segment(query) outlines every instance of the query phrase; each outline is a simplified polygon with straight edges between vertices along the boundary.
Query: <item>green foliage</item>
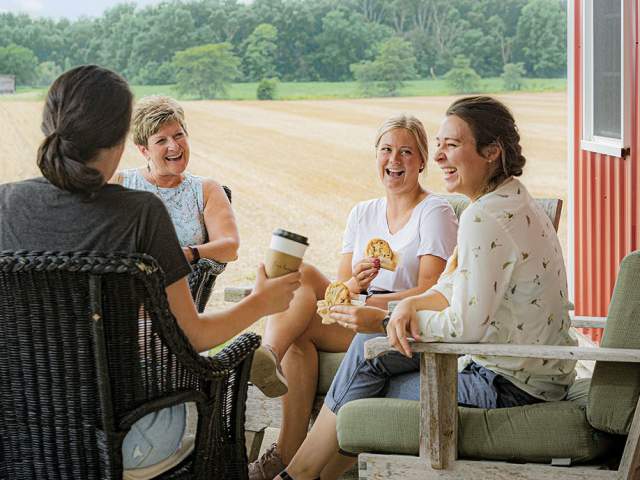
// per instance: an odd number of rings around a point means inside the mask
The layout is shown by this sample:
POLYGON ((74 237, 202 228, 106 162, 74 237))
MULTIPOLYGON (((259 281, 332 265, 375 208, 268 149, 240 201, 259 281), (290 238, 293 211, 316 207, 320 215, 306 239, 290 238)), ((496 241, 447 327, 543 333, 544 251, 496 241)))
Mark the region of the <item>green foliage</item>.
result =
POLYGON ((319 49, 315 56, 316 69, 322 73, 322 78, 334 81, 351 79, 350 65, 359 61, 373 59, 376 53, 375 46, 380 42, 391 37, 393 33, 390 28, 376 23, 366 22, 361 14, 350 12, 339 9, 328 13, 322 20, 322 32, 317 36, 317 40, 319 49))
MULTIPOLYGON (((279 82, 277 98, 281 100, 306 100, 329 99, 362 98, 363 94, 360 83, 353 82, 279 82)), ((444 79, 407 80, 400 89, 398 94, 404 97, 423 96, 444 96, 452 92, 444 79)), ((566 79, 560 78, 542 79, 524 78, 522 91, 531 92, 566 92, 566 79)), ((196 96, 181 94, 175 90, 175 85, 131 85, 135 97, 139 98, 150 95, 164 95, 171 96, 180 100, 192 100, 196 96)), ((229 86, 227 97, 232 100, 256 100, 257 82, 243 83, 233 83, 229 86)), ((23 101, 28 100, 41 101, 45 98, 46 92, 45 88, 17 87, 19 95, 1 97, 0 102, 18 100, 23 101)), ((503 82, 500 77, 482 78, 481 85, 481 91, 495 93, 503 90, 503 82)))
POLYGON ((30 49, 14 44, 10 44, 5 47, 0 47, 0 73, 15 75, 16 79, 16 84, 32 84, 36 77, 36 70, 38 66, 38 61, 36 56, 30 49))
POLYGON ((386 96, 398 95, 398 91, 403 85, 403 81, 412 79, 416 77, 416 58, 411 44, 397 37, 393 37, 385 42, 380 46, 378 55, 374 61, 360 63, 351 65, 352 72, 366 94, 378 94, 386 96))
POLYGON ((564 75, 566 71, 566 11, 559 0, 532 0, 523 10, 518 22, 516 43, 527 71, 537 77, 558 76, 564 75))
POLYGON ((480 77, 472 67, 469 58, 459 54, 454 60, 454 67, 445 75, 445 79, 454 93, 470 93, 478 91, 480 87, 480 77))
POLYGON ((245 74, 245 78, 250 81, 255 81, 262 78, 272 77, 276 75, 276 70, 277 38, 278 34, 277 30, 273 25, 267 24, 259 24, 244 43, 245 49, 243 60, 245 74))
POLYGON ((268 79, 265 78, 260 81, 257 87, 256 94, 257 100, 271 100, 275 99, 277 91, 277 86, 278 82, 276 78, 268 79))
POLYGON ((134 83, 144 85, 162 85, 176 82, 176 68, 173 62, 169 61, 159 64, 156 62, 152 61, 143 66, 130 80, 134 83))
POLYGON ((504 69, 501 77, 505 90, 512 91, 517 90, 521 90, 524 84, 524 79, 525 71, 523 63, 510 63, 504 65, 504 69))
POLYGON ((62 68, 58 66, 58 65, 51 61, 47 61, 39 64, 36 71, 36 79, 35 84, 39 86, 43 86, 48 87, 62 72, 62 68))
POLYGON ((233 53, 231 44, 227 43, 211 44, 194 47, 176 53, 174 57, 174 63, 176 71, 177 91, 183 94, 191 94, 201 98, 215 98, 225 95, 228 84, 238 77, 240 61, 233 53))
POLYGON ((165 84, 175 79, 172 61, 176 52, 207 44, 229 43, 242 59, 242 80, 246 81, 277 76, 284 81, 335 81, 352 79, 350 65, 375 61, 379 45, 394 36, 412 43, 418 75, 422 78, 439 78, 454 67, 454 58, 461 54, 470 58, 470 66, 483 77, 498 77, 506 64, 523 62, 528 75, 563 76, 566 60, 565 30, 566 18, 566 0, 198 0, 164 0, 145 7, 137 7, 132 1, 109 8, 101 17, 57 20, 30 17, 23 14, 0 13, 0 48, 15 44, 30 49, 37 58, 37 63, 52 62, 64 69, 87 63, 96 63, 118 71, 131 81, 147 84, 165 84))

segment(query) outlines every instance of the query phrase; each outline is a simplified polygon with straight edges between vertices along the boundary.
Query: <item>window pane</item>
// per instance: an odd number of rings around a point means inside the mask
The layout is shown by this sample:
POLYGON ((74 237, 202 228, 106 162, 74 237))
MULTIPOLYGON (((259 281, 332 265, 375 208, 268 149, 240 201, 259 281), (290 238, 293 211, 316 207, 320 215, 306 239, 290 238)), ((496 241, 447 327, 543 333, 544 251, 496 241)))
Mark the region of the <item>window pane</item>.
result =
POLYGON ((593 40, 594 56, 593 61, 594 69, 593 73, 594 119, 593 123, 594 135, 619 139, 621 139, 621 0, 593 0, 593 40))

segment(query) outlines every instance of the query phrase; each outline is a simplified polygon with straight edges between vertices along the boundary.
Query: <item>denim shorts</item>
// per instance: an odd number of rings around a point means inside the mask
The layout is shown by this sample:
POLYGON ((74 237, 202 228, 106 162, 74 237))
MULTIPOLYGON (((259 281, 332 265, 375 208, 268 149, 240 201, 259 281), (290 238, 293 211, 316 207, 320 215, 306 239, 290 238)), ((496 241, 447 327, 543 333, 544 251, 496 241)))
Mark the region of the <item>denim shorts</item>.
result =
POLYGON ((158 463, 169 457, 177 451, 184 436, 186 425, 186 406, 182 404, 151 413, 143 417, 133 425, 123 441, 122 449, 124 469, 144 468, 158 463))
MULTIPOLYGON (((408 358, 396 351, 370 360, 364 359, 364 343, 370 339, 382 336, 384 334, 356 334, 338 370, 324 401, 325 405, 336 414, 342 406, 350 401, 358 399, 381 397, 419 400, 420 383, 419 376, 419 355, 408 358)), ((541 401, 518 388, 505 378, 478 364, 471 362, 458 375, 458 404, 471 407, 484 408, 502 408, 537 403, 541 401)))

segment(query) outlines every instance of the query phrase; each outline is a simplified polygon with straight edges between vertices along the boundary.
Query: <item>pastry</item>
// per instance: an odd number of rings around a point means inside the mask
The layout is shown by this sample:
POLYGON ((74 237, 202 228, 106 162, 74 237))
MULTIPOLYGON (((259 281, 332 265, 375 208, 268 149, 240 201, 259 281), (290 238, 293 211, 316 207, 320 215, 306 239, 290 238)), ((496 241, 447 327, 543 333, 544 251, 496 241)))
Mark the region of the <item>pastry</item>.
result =
POLYGON ((365 251, 365 257, 379 258, 380 262, 380 267, 394 272, 398 264, 398 254, 392 250, 388 242, 379 238, 372 238, 367 244, 365 251))
POLYGON ((328 286, 325 292, 325 299, 317 302, 317 310, 322 319, 322 324, 331 324, 336 323, 334 319, 329 316, 329 308, 334 305, 352 305, 350 292, 347 286, 341 282, 331 282, 328 286))
POLYGON ((325 299, 329 306, 343 304, 350 304, 351 302, 350 292, 348 288, 344 283, 337 281, 329 284, 325 292, 325 299))

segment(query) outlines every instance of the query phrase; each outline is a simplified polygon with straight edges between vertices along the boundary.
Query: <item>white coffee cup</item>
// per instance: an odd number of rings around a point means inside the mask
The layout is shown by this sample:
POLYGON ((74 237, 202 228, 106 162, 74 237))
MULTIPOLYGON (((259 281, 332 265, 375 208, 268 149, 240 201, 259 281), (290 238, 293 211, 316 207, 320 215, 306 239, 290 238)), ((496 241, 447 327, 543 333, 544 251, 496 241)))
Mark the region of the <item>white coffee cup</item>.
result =
POLYGON ((266 253, 265 266, 267 277, 272 278, 278 277, 298 270, 302 261, 305 252, 308 247, 308 238, 279 228, 273 232, 269 248, 266 253))

